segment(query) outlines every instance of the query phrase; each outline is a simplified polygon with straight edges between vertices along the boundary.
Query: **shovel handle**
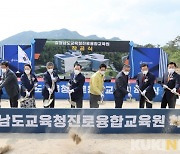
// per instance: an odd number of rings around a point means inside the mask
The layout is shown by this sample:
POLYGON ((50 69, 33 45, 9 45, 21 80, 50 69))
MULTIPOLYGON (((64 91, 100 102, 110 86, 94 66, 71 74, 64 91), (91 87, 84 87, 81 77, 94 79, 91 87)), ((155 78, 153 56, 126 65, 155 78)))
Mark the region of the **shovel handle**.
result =
POLYGON ((152 104, 152 102, 146 97, 148 96, 142 95, 142 92, 139 87, 135 87, 137 90, 138 88, 138 90, 142 96, 144 96, 147 102, 152 104))
MULTIPOLYGON (((180 96, 180 94, 176 92, 173 94, 180 96)), ((170 92, 172 89, 168 87, 165 89, 168 89, 170 92)), ((171 93, 172 93, 172 92, 171 91, 171 93)))

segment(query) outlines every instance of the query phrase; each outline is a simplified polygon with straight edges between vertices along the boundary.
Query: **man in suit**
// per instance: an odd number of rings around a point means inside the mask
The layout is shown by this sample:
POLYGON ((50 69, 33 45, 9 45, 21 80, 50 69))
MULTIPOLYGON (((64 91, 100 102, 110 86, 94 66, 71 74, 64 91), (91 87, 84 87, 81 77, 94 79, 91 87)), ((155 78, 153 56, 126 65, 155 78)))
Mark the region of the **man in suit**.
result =
POLYGON ((60 80, 57 73, 54 70, 54 64, 51 62, 47 62, 46 67, 47 70, 44 74, 44 86, 42 90, 43 101, 48 100, 50 95, 51 95, 50 99, 52 99, 52 102, 47 106, 44 105, 44 108, 54 108, 55 102, 55 92, 58 92, 57 86, 57 82, 61 81, 60 80))
POLYGON ((3 92, 1 88, 0 90, 0 109, 1 107, 1 100, 3 92))
POLYGON ((153 88, 155 80, 155 76, 150 72, 149 73, 148 65, 144 63, 142 63, 140 67, 141 68, 141 72, 138 74, 137 78, 136 82, 137 80, 137 84, 136 86, 143 92, 140 95, 140 99, 139 106, 140 108, 144 108, 145 103, 146 101, 146 107, 148 108, 152 108, 152 104, 146 100, 147 99, 143 96, 146 96, 151 102, 152 100, 155 96, 155 92, 153 88))
MULTIPOLYGON (((2 89, 0 89, 0 109, 1 107, 1 100, 3 93, 2 89)), ((2 73, 0 76, 0 85, 2 82, 2 73)), ((1 72, 0 71, 0 73, 1 73, 1 72)))
POLYGON ((19 87, 16 75, 15 74, 12 70, 9 69, 9 63, 6 61, 4 61, 1 63, 2 77, 3 75, 2 82, 0 85, 0 89, 3 89, 1 88, 5 87, 5 89, 9 97, 10 103, 11 108, 17 108, 18 106, 19 91, 19 87))
MULTIPOLYGON (((85 81, 85 77, 84 76, 81 72, 82 67, 81 65, 77 63, 78 64, 75 64, 74 68, 74 72, 71 74, 69 83, 70 87, 70 88, 69 92, 71 96, 71 100, 75 102, 76 102, 76 107, 78 108, 82 108, 83 104, 83 86, 85 81)), ((75 106, 71 105, 71 108, 75 108, 75 106)))
POLYGON ((175 69, 177 68, 176 63, 172 62, 171 61, 168 65, 168 72, 164 74, 163 78, 162 83, 164 90, 164 92, 161 104, 161 108, 166 108, 167 104, 169 108, 175 108, 177 96, 173 93, 177 92, 180 87, 180 75, 176 73, 175 69), (173 90, 169 90, 166 88, 169 88, 173 90))
POLYGON ((131 93, 127 90, 128 88, 128 75, 130 71, 130 66, 128 65, 124 65, 122 71, 118 73, 118 75, 116 77, 115 82, 114 91, 113 95, 114 93, 115 103, 115 108, 122 108, 123 102, 123 100, 126 95, 131 98, 132 97, 131 93))

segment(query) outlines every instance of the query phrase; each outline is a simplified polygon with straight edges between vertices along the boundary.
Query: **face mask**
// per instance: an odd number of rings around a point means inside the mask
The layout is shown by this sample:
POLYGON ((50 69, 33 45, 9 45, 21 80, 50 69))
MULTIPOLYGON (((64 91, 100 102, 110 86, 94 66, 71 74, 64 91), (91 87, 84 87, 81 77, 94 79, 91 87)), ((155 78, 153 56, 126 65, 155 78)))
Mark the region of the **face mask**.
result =
POLYGON ((48 72, 51 74, 53 71, 53 69, 48 69, 48 72))
POLYGON ((168 73, 171 74, 173 74, 175 70, 176 69, 168 69, 168 73))
POLYGON ((74 70, 74 74, 77 75, 81 72, 78 70, 74 70))
POLYGON ((6 69, 2 69, 2 73, 6 73, 7 70, 6 69))
POLYGON ((30 74, 30 70, 25 70, 26 75, 27 74, 30 74))
POLYGON ((100 71, 100 72, 103 76, 105 73, 105 71, 100 71))
POLYGON ((142 71, 142 72, 145 76, 148 72, 149 71, 142 71))
POLYGON ((129 72, 125 71, 124 72, 125 75, 129 75, 129 72))

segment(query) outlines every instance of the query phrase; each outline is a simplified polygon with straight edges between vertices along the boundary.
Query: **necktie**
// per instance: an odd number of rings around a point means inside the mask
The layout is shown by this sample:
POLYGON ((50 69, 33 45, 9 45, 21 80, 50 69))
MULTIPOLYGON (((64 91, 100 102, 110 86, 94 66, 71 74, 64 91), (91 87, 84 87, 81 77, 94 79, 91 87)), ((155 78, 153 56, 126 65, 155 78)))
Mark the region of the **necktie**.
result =
POLYGON ((7 78, 6 77, 6 73, 3 73, 3 79, 7 78))
POLYGON ((168 78, 167 81, 168 83, 171 77, 172 79, 172 74, 168 74, 168 78))
POLYGON ((143 75, 142 80, 143 83, 145 79, 145 75, 143 75))

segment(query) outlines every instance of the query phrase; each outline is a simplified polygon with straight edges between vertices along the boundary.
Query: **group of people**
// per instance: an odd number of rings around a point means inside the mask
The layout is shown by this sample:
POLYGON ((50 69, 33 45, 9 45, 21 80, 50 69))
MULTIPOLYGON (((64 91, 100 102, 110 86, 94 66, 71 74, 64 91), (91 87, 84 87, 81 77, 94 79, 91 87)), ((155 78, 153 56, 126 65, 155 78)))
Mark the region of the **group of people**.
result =
MULTIPOLYGON (((167 106, 170 108, 175 108, 176 103, 176 99, 180 96, 179 92, 180 86, 180 76, 176 71, 176 67, 177 67, 176 63, 172 62, 170 62, 167 67, 168 72, 164 74, 163 77, 162 81, 157 82, 161 84, 164 89, 164 91, 161 103, 161 108, 166 108, 167 106)), ((150 72, 147 64, 143 63, 142 63, 140 67, 141 71, 137 76, 136 80, 136 84, 135 88, 139 91, 140 95, 139 104, 139 108, 144 108, 146 104, 146 108, 152 108, 152 101, 155 96, 156 95, 153 87, 156 80, 155 76, 150 72)), ((130 92, 130 90, 128 90, 128 75, 130 71, 130 66, 128 65, 124 65, 122 71, 116 76, 114 92, 115 104, 115 108, 122 108, 123 102, 124 97, 127 95, 131 98, 132 96, 130 92)))
MULTIPOLYGON (((14 72, 9 68, 9 64, 6 60, 1 63, 2 77, 0 87, 0 92, 2 95, 2 88, 4 87, 9 97, 11 108, 18 108, 18 103, 19 99, 21 108, 36 108, 35 97, 35 89, 38 85, 38 81, 36 77, 32 72, 31 64, 24 64, 24 72, 21 76, 21 85, 19 89, 19 87, 17 78, 14 72)), ((164 74, 163 79, 161 83, 164 89, 164 92, 161 104, 161 108, 166 108, 168 104, 168 108, 175 108, 176 100, 180 86, 180 76, 175 70, 177 66, 173 61, 168 64, 168 72, 164 74)), ((140 95, 139 107, 144 109, 145 103, 147 108, 152 108, 152 101, 155 96, 155 92, 153 87, 156 79, 154 75, 149 71, 147 64, 140 64, 141 71, 138 75, 136 81, 137 83, 135 88, 139 91, 140 95)), ((67 85, 69 93, 69 101, 71 105, 71 108, 83 108, 83 86, 85 82, 85 76, 81 73, 82 67, 79 63, 75 63, 73 73, 70 74, 70 79, 67 85)), ((51 61, 46 64, 47 71, 44 74, 44 85, 42 90, 43 102, 44 108, 54 108, 55 104, 55 92, 58 92, 57 83, 61 81, 56 71, 54 71, 54 65, 51 61)), ((90 79, 90 108, 99 108, 99 105, 102 104, 104 96, 104 82, 105 74, 107 67, 105 64, 101 64, 98 71, 93 74, 90 79)), ((121 72, 116 76, 114 90, 115 108, 122 108, 124 99, 127 94, 131 99, 132 95, 129 86, 128 82, 129 78, 130 66, 128 65, 124 65, 121 72)))
MULTIPOLYGON (((9 64, 7 61, 3 61, 1 64, 2 75, 1 79, 0 88, 0 93, 2 96, 2 88, 4 87, 9 97, 10 103, 10 107, 12 108, 16 108, 18 107, 18 103, 20 100, 20 107, 23 108, 34 108, 36 107, 35 98, 35 89, 38 85, 38 81, 36 76, 32 73, 32 69, 30 64, 25 64, 24 67, 24 71, 20 78, 21 84, 19 88, 17 77, 15 73, 9 68, 9 64)), ((54 108, 55 102, 55 92, 58 92, 57 88, 57 84, 60 80, 57 73, 54 70, 54 64, 51 62, 47 62, 46 67, 47 70, 44 74, 44 86, 42 90, 43 102, 45 102, 44 104, 44 108, 54 108)))
MULTIPOLYGON (((166 108, 167 106, 170 108, 175 108, 176 103, 176 99, 180 96, 179 92, 180 86, 180 76, 176 71, 177 66, 175 62, 170 62, 167 67, 167 73, 165 73, 162 79, 162 81, 158 82, 161 84, 164 89, 164 91, 161 103, 161 108, 166 108)), ((137 76, 136 80, 136 84, 135 88, 139 91, 140 95, 139 104, 139 108, 144 108, 146 104, 146 108, 152 108, 152 101, 153 99, 156 95, 153 87, 156 80, 156 77, 150 72, 147 64, 146 63, 142 63, 140 67, 141 71, 137 76)), ((105 74, 107 67, 105 64, 101 64, 98 71, 93 74, 90 79, 90 108, 99 108, 99 105, 102 104, 102 100, 104 97, 104 80, 105 74)), ((123 70, 118 73, 115 80, 114 91, 115 108, 122 108, 123 104, 123 100, 127 94, 129 98, 133 98, 130 90, 129 81, 129 77, 128 77, 130 70, 130 66, 128 65, 124 65, 122 69, 123 70)), ((83 93, 83 86, 85 79, 85 78, 81 73, 81 65, 77 64, 76 64, 74 69, 74 73, 72 73, 71 78, 69 84, 70 86, 71 100, 75 102, 76 103, 72 104, 78 108, 82 108, 83 93), (78 72, 77 70, 78 67, 78 72)))

